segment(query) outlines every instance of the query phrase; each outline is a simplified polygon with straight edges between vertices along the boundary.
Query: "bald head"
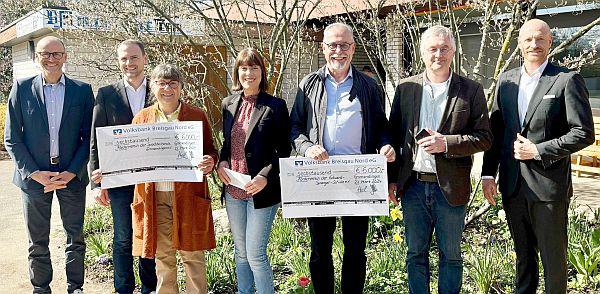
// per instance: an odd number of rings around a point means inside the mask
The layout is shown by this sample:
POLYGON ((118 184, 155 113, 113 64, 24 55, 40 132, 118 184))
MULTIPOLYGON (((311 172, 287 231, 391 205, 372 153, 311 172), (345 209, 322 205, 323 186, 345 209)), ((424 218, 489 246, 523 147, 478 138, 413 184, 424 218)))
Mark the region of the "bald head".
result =
POLYGON ((42 75, 47 83, 57 83, 63 73, 62 69, 67 57, 64 44, 59 38, 52 36, 48 36, 39 40, 36 46, 36 60, 40 68, 42 75))
POLYGON ((528 34, 532 31, 538 31, 543 33, 550 37, 551 37, 551 31, 549 25, 545 22, 539 19, 531 19, 524 23, 519 32, 519 38, 528 34))
POLYGON ((66 48, 63 41, 58 38, 54 36, 47 36, 39 40, 36 46, 36 52, 40 52, 42 48, 46 47, 46 46, 50 45, 54 47, 58 45, 61 47, 63 52, 67 49, 66 48))
POLYGON ((524 23, 519 32, 518 45, 524 60, 524 65, 527 72, 533 72, 547 60, 552 43, 552 38, 550 28, 546 22, 538 19, 532 19, 524 23))

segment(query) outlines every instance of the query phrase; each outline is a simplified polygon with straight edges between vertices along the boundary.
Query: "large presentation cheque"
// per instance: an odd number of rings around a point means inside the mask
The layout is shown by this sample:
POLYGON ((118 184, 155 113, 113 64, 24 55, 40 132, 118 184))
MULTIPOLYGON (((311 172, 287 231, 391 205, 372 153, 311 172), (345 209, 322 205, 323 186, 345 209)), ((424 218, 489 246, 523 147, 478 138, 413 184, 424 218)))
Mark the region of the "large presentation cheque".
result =
POLYGON ((201 182, 203 178, 202 171, 197 167, 203 156, 203 130, 201 121, 188 121, 184 122, 177 122, 129 125, 96 128, 99 163, 102 174, 102 188, 112 188, 144 182, 176 181, 181 182, 201 182))
POLYGON ((389 214, 388 201, 387 165, 385 157, 381 155, 346 155, 342 156, 331 156, 325 161, 319 161, 303 157, 287 158, 280 159, 280 176, 281 180, 283 217, 290 218, 337 216, 373 216, 389 214))

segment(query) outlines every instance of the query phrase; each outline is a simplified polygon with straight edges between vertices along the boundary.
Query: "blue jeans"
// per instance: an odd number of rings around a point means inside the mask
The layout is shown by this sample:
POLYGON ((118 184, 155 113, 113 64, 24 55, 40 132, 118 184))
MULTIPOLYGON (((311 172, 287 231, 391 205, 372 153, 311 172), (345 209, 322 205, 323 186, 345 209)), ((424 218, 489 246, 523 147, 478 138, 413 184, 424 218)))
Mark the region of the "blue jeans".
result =
MULTIPOLYGON (((29 237, 29 274, 34 293, 51 293, 50 284, 53 276, 53 272, 49 248, 50 223, 52 202, 55 192, 60 206, 60 215, 66 236, 65 260, 68 294, 77 289, 82 289, 84 282, 84 259, 86 246, 84 241, 83 228, 85 205, 85 189, 64 188, 44 194, 43 189, 22 189, 24 215, 29 237)), ((75 177, 74 181, 79 180, 75 177)))
MULTIPOLYGON (((116 292, 129 294, 134 292, 135 287, 135 281, 133 269, 132 242, 132 217, 131 206, 133 199, 133 186, 108 189, 114 226, 113 239, 114 286, 116 292)), ((147 294, 155 290, 157 281, 155 270, 155 263, 153 259, 139 258, 139 274, 142 285, 142 293, 147 294)))
POLYGON ((401 201, 404 216, 405 236, 408 248, 407 255, 407 264, 409 293, 430 293, 429 285, 430 279, 429 251, 434 230, 440 252, 439 257, 439 274, 438 289, 439 293, 460 293, 462 281, 462 260, 460 244, 464 227, 465 206, 450 206, 437 183, 425 182, 414 180, 402 196, 401 201))
POLYGON ((273 272, 266 251, 269 238, 274 218, 276 214, 279 204, 269 207, 255 210, 252 198, 245 200, 240 200, 233 198, 230 194, 225 195, 227 213, 229 222, 233 237, 235 250, 236 271, 238 287, 238 293, 242 294, 251 293, 255 293, 254 284, 258 294, 270 294, 274 292, 273 272))

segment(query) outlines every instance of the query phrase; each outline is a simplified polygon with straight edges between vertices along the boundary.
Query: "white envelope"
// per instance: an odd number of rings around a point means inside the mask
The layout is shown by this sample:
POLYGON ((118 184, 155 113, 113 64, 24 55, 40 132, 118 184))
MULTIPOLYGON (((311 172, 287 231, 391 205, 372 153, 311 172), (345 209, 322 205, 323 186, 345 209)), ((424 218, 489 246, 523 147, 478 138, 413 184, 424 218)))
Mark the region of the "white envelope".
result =
POLYGON ((544 95, 542 99, 552 99, 557 97, 554 95, 544 95))
POLYGON ((227 168, 224 168, 225 173, 226 173, 230 180, 230 185, 232 185, 239 188, 244 190, 245 185, 251 180, 251 179, 250 175, 243 174, 232 170, 227 168))

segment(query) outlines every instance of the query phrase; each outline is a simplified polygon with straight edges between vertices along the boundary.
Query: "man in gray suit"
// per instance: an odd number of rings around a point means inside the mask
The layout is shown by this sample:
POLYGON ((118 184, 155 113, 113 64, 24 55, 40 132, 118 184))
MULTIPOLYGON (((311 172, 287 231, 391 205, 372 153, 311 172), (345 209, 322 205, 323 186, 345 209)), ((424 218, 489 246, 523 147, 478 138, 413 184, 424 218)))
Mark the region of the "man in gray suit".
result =
POLYGON ((542 260, 545 278, 546 293, 566 293, 567 275, 567 212, 572 191, 570 155, 594 142, 593 121, 589 101, 589 95, 582 77, 577 73, 548 62, 548 55, 552 42, 550 27, 540 19, 532 19, 524 24, 519 32, 518 45, 524 60, 523 66, 506 72, 499 77, 494 103, 490 117, 494 138, 492 147, 484 156, 482 174, 484 195, 490 203, 495 204, 496 186, 495 177, 499 169, 498 182, 517 258, 516 271, 516 293, 535 293, 538 285, 538 249, 542 260))
MULTIPOLYGON (((110 189, 103 189, 97 179, 101 175, 95 129, 99 127, 130 124, 134 116, 143 108, 151 105, 151 93, 149 89, 149 84, 143 72, 148 60, 143 43, 136 40, 126 40, 119 44, 116 50, 119 68, 123 75, 122 79, 110 85, 100 88, 97 95, 93 113, 90 158, 90 170, 92 174, 92 187, 96 202, 101 205, 106 206, 110 205, 113 219, 113 252, 114 274, 114 285, 116 293, 133 293, 135 285, 132 250, 132 214, 130 206, 133 200, 134 185, 127 186, 110 189)), ((142 294, 155 292, 157 281, 155 270, 155 263, 153 259, 139 258, 139 274, 142 285, 142 294)))
POLYGON ((90 85, 67 77, 63 73, 62 67, 67 58, 63 42, 55 37, 43 37, 36 46, 36 59, 41 70, 41 75, 15 81, 9 96, 5 133, 5 146, 16 165, 13 181, 22 190, 24 213, 29 239, 29 273, 34 293, 51 293, 50 284, 53 273, 48 246, 49 242, 51 209, 54 192, 60 204, 60 213, 67 239, 65 250, 66 260, 67 289, 69 293, 83 293, 85 244, 82 230, 85 206, 85 188, 89 182, 86 167, 89 154, 89 141, 93 103, 93 94, 90 85))
POLYGON ((397 87, 390 115, 390 122, 393 146, 401 154, 400 159, 389 167, 390 197, 396 203, 395 196, 400 197, 403 211, 407 249, 408 286, 410 293, 430 293, 430 280, 429 250, 434 231, 440 252, 438 289, 440 293, 459 293, 462 285, 462 269, 461 242, 467 203, 471 192, 470 176, 473 154, 486 150, 491 146, 492 139, 484 94, 482 85, 452 71, 450 66, 456 49, 455 39, 450 29, 437 25, 428 29, 422 34, 420 48, 425 68, 424 72, 401 81, 397 87))

